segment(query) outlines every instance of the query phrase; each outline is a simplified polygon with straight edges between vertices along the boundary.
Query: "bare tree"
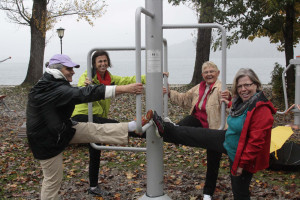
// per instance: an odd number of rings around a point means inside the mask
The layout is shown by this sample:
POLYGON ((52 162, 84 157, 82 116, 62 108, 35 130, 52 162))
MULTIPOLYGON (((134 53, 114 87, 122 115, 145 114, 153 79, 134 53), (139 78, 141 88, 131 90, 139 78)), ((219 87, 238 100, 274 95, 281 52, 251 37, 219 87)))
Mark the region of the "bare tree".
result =
POLYGON ((0 10, 6 12, 8 20, 13 23, 16 23, 22 25, 30 26, 31 36, 31 40, 30 55, 27 74, 25 79, 22 85, 27 84, 33 84, 37 82, 42 75, 43 71, 43 64, 46 40, 46 32, 52 29, 58 20, 63 17, 74 15, 78 17, 77 20, 86 20, 91 25, 93 25, 92 19, 100 17, 104 14, 106 5, 103 0, 91 0, 87 1, 73 0, 32 0, 33 4, 29 5, 28 1, 20 0, 0 0, 0 10))

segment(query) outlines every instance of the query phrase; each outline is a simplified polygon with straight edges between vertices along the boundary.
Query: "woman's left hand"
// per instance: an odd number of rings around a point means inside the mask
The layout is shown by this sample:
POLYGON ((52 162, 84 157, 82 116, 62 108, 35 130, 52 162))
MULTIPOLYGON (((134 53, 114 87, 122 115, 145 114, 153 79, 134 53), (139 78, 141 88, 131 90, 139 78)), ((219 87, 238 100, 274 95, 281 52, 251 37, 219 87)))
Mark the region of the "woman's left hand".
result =
POLYGON ((236 176, 238 176, 242 175, 243 169, 244 168, 238 167, 237 169, 236 176))
POLYGON ((163 76, 165 76, 169 77, 169 72, 163 72, 163 76))

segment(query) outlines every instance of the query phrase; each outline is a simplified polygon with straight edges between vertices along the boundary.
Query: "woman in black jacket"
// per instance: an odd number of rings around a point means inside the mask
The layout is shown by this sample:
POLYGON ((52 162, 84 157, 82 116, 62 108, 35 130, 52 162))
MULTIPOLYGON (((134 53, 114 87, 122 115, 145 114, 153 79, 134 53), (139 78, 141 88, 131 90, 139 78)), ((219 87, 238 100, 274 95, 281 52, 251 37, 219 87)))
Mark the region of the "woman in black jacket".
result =
POLYGON ((57 199, 63 175, 62 153, 69 143, 91 143, 124 144, 128 144, 128 132, 134 131, 137 124, 133 121, 128 123, 108 124, 80 123, 71 121, 70 118, 76 104, 96 101, 97 100, 114 97, 115 95, 124 93, 141 94, 143 90, 142 83, 137 83, 121 86, 90 85, 82 88, 72 87, 70 83, 74 74, 73 67, 78 68, 79 66, 71 61, 69 57, 65 55, 58 54, 51 58, 43 76, 31 90, 28 96, 28 101, 26 114, 27 116, 27 124, 26 122, 28 142, 34 157, 40 161, 44 177, 42 185, 41 199, 57 199))

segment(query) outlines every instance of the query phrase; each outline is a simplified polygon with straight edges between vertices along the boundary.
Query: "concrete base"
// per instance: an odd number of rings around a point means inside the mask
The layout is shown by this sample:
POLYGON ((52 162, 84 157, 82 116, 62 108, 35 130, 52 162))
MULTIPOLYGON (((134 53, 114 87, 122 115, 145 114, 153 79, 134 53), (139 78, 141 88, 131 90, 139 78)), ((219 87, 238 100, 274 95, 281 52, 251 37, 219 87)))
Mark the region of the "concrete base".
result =
POLYGON ((140 198, 138 199, 141 200, 171 200, 171 198, 166 195, 168 194, 162 195, 164 196, 154 197, 149 197, 145 194, 140 198))

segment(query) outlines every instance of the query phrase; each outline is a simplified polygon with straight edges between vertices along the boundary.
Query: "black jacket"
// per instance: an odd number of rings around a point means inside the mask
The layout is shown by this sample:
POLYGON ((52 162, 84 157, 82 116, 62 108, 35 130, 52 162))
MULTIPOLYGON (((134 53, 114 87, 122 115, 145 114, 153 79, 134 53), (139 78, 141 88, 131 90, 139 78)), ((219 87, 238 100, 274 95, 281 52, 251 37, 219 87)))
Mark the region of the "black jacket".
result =
POLYGON ((28 96, 28 101, 26 115, 27 121, 26 125, 29 144, 35 158, 43 160, 51 158, 62 152, 71 140, 75 133, 75 129, 72 126, 72 122, 70 118, 76 104, 85 103, 104 99, 105 95, 105 85, 90 85, 86 87, 78 88, 80 87, 72 87, 68 81, 64 80, 56 79, 51 75, 45 72, 43 76, 31 90, 28 96))

